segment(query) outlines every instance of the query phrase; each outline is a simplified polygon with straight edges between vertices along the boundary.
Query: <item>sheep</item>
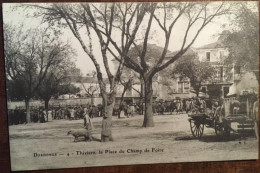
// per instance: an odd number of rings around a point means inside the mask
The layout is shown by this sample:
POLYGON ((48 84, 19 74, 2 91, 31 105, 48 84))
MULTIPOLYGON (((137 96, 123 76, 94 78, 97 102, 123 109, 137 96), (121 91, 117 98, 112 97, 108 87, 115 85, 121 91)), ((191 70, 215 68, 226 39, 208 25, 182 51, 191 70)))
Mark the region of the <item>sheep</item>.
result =
POLYGON ((86 142, 87 139, 91 140, 91 138, 87 129, 79 129, 77 130, 72 130, 68 131, 67 135, 68 135, 72 134, 70 135, 74 136, 74 142, 77 142, 78 141, 78 137, 84 137, 86 142))

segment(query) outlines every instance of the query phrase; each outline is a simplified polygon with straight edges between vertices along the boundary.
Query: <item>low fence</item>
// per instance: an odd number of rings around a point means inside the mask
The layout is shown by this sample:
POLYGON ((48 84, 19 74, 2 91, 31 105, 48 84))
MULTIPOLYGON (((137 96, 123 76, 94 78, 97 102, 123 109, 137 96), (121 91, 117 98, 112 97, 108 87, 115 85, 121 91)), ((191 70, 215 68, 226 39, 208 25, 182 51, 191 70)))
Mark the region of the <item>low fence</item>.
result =
MULTIPOLYGON (((91 98, 75 98, 71 99, 57 99, 55 100, 53 99, 49 101, 49 105, 50 107, 55 106, 55 107, 58 106, 64 107, 65 106, 77 106, 82 105, 91 104, 91 98)), ((8 109, 25 108, 25 102, 23 101, 8 101, 7 103, 8 109)), ((44 106, 44 101, 37 100, 33 100, 30 102, 30 106, 33 107, 40 107, 44 106)), ((92 98, 93 100, 94 105, 102 104, 102 98, 100 97, 95 97, 97 98, 92 98)))

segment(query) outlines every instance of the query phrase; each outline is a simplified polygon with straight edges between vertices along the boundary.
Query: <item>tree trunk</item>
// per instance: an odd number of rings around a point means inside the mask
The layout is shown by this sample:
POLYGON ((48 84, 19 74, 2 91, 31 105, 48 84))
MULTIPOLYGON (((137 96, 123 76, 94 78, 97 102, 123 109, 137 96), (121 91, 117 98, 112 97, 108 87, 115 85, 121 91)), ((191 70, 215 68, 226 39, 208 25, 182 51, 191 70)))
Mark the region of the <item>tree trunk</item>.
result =
POLYGON ((95 96, 91 95, 91 105, 94 105, 94 97, 95 96))
POLYGON ((152 77, 149 77, 144 79, 144 93, 145 109, 144 116, 143 127, 154 127, 153 114, 152 106, 153 98, 152 80, 152 77))
POLYGON ((195 89, 196 95, 198 98, 200 90, 201 86, 201 85, 200 81, 199 84, 196 85, 194 89, 195 89))
POLYGON ((115 93, 111 93, 113 94, 105 94, 105 96, 103 96, 103 100, 104 110, 105 111, 104 114, 102 122, 101 140, 101 142, 105 142, 112 141, 112 115, 115 102, 115 93))
POLYGON ((25 99, 26 115, 26 119, 27 123, 30 123, 31 122, 30 109, 30 99, 25 99))
POLYGON ((49 100, 51 99, 45 99, 44 102, 46 111, 47 110, 49 109, 49 100))
MULTIPOLYGON (((144 89, 145 91, 144 86, 144 80, 142 79, 140 79, 141 83, 140 81, 141 85, 141 91, 140 98, 140 102, 142 102, 142 105, 143 103, 144 99, 143 101, 144 95, 144 89)), ((142 108, 141 112, 141 116, 142 114, 143 116, 144 108, 142 108)))
POLYGON ((126 91, 126 87, 124 85, 123 93, 122 91, 120 102, 120 108, 124 100, 124 95, 126 91))

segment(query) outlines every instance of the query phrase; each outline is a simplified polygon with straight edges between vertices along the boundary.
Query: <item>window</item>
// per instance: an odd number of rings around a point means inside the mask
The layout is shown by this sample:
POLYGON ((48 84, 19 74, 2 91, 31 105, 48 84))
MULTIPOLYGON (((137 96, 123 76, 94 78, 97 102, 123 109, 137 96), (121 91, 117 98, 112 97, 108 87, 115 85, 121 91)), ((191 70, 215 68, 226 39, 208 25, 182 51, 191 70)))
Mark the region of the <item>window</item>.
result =
POLYGON ((209 61, 210 61, 210 52, 206 52, 206 60, 209 61))

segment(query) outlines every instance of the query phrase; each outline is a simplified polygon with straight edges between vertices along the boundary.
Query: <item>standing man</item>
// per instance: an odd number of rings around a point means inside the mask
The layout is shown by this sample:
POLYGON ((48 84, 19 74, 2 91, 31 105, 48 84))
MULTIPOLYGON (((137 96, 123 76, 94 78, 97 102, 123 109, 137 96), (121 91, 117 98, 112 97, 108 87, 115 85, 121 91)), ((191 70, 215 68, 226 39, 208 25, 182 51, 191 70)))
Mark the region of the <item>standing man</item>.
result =
POLYGON ((187 114, 191 109, 191 103, 190 99, 187 99, 185 103, 186 107, 185 105, 186 111, 187 114))
POLYGON ((135 107, 133 106, 135 106, 133 102, 130 107, 131 111, 131 116, 134 117, 134 115, 135 107))
POLYGON ((48 109, 47 114, 47 119, 48 121, 52 121, 52 110, 50 109, 48 109))
POLYGON ((84 108, 84 127, 87 131, 88 135, 88 139, 89 137, 88 141, 92 141, 92 135, 93 125, 91 120, 88 114, 87 108, 84 108))
POLYGON ((75 118, 75 108, 73 107, 71 107, 70 112, 70 119, 74 120, 75 118))
POLYGON ((47 109, 44 109, 43 112, 44 118, 44 122, 47 122, 48 120, 47 109))
POLYGON ((43 108, 40 108, 39 111, 39 117, 40 123, 44 123, 45 121, 45 117, 43 108))

